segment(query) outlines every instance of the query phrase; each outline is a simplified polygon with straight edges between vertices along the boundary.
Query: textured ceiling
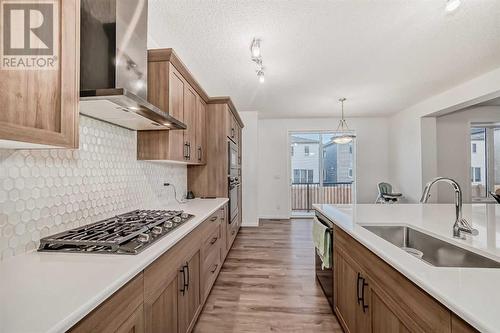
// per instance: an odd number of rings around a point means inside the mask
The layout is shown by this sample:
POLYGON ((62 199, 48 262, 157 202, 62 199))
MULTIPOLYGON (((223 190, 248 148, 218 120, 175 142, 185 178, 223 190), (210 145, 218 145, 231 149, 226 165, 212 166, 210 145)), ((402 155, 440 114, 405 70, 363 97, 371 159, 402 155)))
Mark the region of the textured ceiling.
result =
POLYGON ((338 1, 314 0, 197 0, 149 0, 149 48, 173 47, 210 96, 230 95, 240 111, 259 111, 261 117, 309 117, 339 115, 337 98, 347 96, 346 108, 347 116, 374 116, 394 113, 467 80, 500 66, 500 0, 462 0, 463 4, 456 12, 449 14, 444 11, 445 0, 360 0, 338 1), (266 73, 266 83, 258 84, 254 65, 250 60, 249 44, 254 36, 262 38, 262 51, 266 73))

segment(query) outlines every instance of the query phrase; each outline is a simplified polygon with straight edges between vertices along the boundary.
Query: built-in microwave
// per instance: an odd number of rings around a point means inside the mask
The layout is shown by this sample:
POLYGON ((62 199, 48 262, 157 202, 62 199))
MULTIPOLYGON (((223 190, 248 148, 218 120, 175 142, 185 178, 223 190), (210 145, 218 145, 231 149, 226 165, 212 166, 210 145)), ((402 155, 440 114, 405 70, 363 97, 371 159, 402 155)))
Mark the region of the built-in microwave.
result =
POLYGON ((238 150, 238 146, 234 143, 232 141, 228 140, 228 176, 235 177, 239 177, 239 165, 238 150))

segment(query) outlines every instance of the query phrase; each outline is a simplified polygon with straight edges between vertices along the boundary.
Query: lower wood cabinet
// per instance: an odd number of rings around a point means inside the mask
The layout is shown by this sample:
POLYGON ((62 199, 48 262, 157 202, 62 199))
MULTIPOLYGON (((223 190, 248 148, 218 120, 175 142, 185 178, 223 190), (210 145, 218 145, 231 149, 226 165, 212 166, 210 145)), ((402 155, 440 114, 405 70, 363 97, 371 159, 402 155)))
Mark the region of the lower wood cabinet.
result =
POLYGON ((133 279, 72 328, 69 332, 76 333, 86 333, 90 332, 101 333, 184 333, 191 332, 221 268, 228 250, 222 232, 226 230, 227 212, 227 206, 223 206, 173 247, 157 259, 133 279))
POLYGON ((476 331, 436 300, 347 234, 335 226, 334 255, 334 311, 345 331, 351 333, 371 333, 440 332, 467 333, 476 331))
POLYGON ((200 251, 198 250, 195 254, 191 256, 181 268, 179 276, 179 282, 178 313, 178 332, 182 333, 190 331, 194 326, 200 306, 200 251))

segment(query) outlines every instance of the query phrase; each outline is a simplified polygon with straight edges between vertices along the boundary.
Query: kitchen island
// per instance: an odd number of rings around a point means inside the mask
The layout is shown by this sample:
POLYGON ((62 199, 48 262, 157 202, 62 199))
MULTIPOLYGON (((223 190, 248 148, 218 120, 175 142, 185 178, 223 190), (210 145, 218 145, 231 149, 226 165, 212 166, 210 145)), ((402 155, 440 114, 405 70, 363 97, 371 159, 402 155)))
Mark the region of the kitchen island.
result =
MULTIPOLYGON (((460 318, 481 332, 500 332, 500 319, 498 310, 500 306, 500 292, 496 286, 500 278, 500 269, 486 268, 435 267, 409 254, 363 227, 365 225, 404 225, 494 260, 500 262, 500 207, 496 205, 476 204, 463 206, 463 215, 480 233, 476 236, 468 236, 465 240, 452 238, 452 234, 455 212, 455 206, 446 204, 364 205, 315 205, 314 208, 334 223, 339 235, 343 238, 352 238, 357 245, 361 244, 369 255, 373 254, 405 277, 415 285, 452 312, 452 317, 460 318)), ((334 263, 334 270, 339 267, 338 263, 334 263)))

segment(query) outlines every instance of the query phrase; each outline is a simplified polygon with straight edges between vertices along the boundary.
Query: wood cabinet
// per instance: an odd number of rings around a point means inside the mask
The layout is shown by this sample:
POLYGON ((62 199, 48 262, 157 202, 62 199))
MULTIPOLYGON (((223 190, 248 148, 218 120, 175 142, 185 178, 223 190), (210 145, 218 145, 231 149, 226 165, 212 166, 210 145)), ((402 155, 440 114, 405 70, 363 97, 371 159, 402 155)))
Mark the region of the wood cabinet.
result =
POLYGON ((181 161, 190 164, 202 164, 206 162, 205 151, 206 138, 204 117, 206 109, 205 105, 208 96, 194 79, 185 66, 171 49, 160 49, 148 51, 148 101, 186 124, 187 130, 138 131, 138 160, 160 160, 181 161))
POLYGON ((133 279, 97 308, 88 315, 81 321, 68 331, 72 333, 116 333, 129 332, 140 333, 144 332, 143 309, 144 292, 143 291, 143 274, 141 273, 133 279))
POLYGON ((54 67, 35 69, 22 69, 8 70, 0 69, 1 74, 0 85, 0 148, 24 149, 61 147, 66 148, 78 148, 79 88, 80 0, 59 0, 56 9, 55 17, 59 17, 57 34, 53 40, 56 45, 54 57, 57 58, 54 67))
POLYGON ((202 164, 206 164, 207 156, 206 146, 207 146, 206 121, 206 116, 207 108, 206 104, 201 97, 198 96, 197 100, 195 120, 196 125, 195 128, 195 147, 196 151, 195 158, 195 162, 202 164))
POLYGON ((334 310, 341 324, 346 332, 398 333, 407 332, 475 332, 471 327, 453 314, 449 310, 378 257, 339 228, 335 226, 334 257, 334 310))
POLYGON ((179 276, 180 291, 178 307, 178 333, 184 333, 190 331, 194 326, 200 306, 200 252, 198 249, 186 262, 181 268, 179 276))

